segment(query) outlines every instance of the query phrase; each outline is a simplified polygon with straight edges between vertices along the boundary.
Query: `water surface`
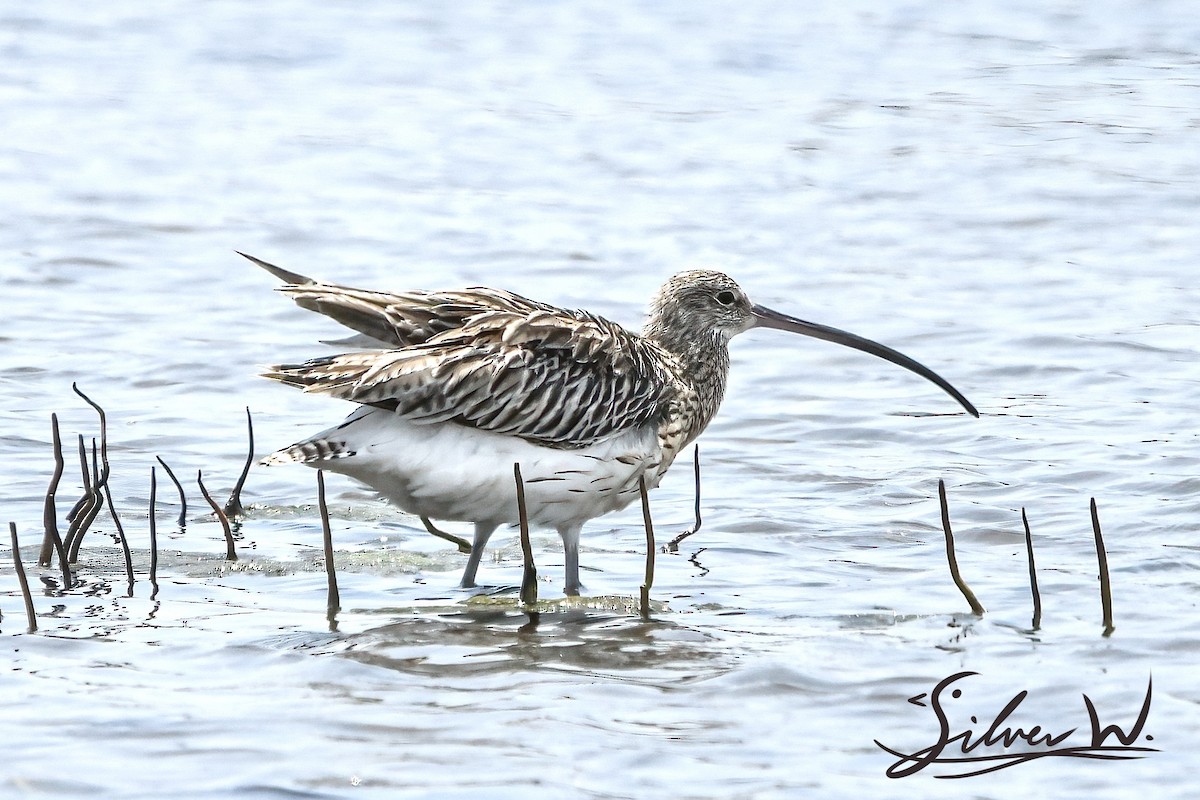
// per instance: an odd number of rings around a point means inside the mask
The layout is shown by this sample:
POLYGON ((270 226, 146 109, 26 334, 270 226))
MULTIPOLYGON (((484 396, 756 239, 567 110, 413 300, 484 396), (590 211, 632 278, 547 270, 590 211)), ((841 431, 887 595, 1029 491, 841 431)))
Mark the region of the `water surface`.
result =
MULTIPOLYGON (((1200 26, 1189 4, 743 4, 736 9, 685 3, 360 5, 224 3, 13 8, 0 14, 0 519, 18 523, 42 632, 29 636, 11 568, 0 576, 4 795, 22 797, 526 797, 1008 797, 1062 791, 1099 798, 1194 795, 1197 716, 1197 388, 1200 26), (328 626, 313 473, 299 468, 252 471, 236 568, 194 485, 195 470, 223 498, 245 458, 244 407, 253 409, 260 455, 339 420, 350 408, 254 378, 261 365, 322 354, 341 329, 271 293, 274 279, 235 256, 235 248, 332 281, 385 289, 491 284, 638 325, 648 296, 673 270, 705 264, 731 272, 758 302, 884 341, 942 372, 982 410, 976 421, 913 375, 852 351, 760 330, 737 339, 726 406, 702 440, 704 528, 677 554, 659 556, 654 598, 664 604, 648 624, 621 605, 641 583, 644 536, 636 507, 584 529, 584 582, 597 607, 547 610, 535 631, 513 604, 472 602, 454 586, 464 558, 346 480, 329 480, 344 611, 328 626), (958 671, 975 670, 970 713, 993 715, 1019 690, 1031 692, 1015 724, 1086 728, 1085 692, 1112 722, 1131 725, 1153 672, 1152 755, 1138 762, 1047 760, 964 781, 884 777, 890 759, 873 742, 918 750, 937 733, 931 711, 904 702, 958 671), (73 380, 108 409, 113 498, 137 551, 138 581, 128 594, 106 515, 84 544, 79 590, 43 592, 35 558, 51 461, 49 415, 58 412, 69 457, 59 516, 80 492, 74 436, 98 436, 95 414, 69 391, 73 380), (144 574, 149 470, 161 454, 191 487, 184 531, 168 483, 160 482, 161 587, 153 600, 144 574), (975 619, 947 576, 936 494, 946 480, 962 570, 989 612, 975 619), (1116 633, 1103 638, 1088 502, 1097 498, 1113 573, 1116 633), (1033 631, 1020 511, 1026 507, 1035 537, 1045 617, 1033 631)), ((685 457, 652 497, 660 538, 691 525, 691 471, 685 457)), ((515 535, 500 533, 480 575, 493 588, 517 585, 522 570, 515 535)), ((534 535, 544 598, 560 595, 561 557, 555 534, 534 535)))

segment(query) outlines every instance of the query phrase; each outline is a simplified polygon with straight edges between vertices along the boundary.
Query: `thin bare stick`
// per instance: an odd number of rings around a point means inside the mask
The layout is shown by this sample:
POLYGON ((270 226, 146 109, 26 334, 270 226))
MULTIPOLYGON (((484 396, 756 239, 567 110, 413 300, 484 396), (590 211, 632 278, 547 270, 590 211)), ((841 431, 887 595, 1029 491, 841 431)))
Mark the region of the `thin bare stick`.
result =
POLYGON ((419 516, 427 532, 437 537, 452 543, 456 545, 460 553, 466 554, 470 554, 472 549, 472 545, 464 539, 450 533, 438 529, 428 517, 419 516))
MULTIPOLYGON (((86 489, 90 494, 90 502, 73 521, 64 544, 69 563, 76 564, 83 538, 103 507, 104 497, 102 490, 107 481, 107 476, 101 472, 97 462, 97 448, 96 439, 92 440, 92 465, 91 476, 98 478, 86 489)), ((82 435, 80 438, 81 454, 86 459, 85 451, 82 447, 82 435)))
POLYGON ((523 574, 519 597, 521 603, 528 607, 536 605, 538 597, 536 565, 533 556, 525 498, 524 484, 519 464, 514 462, 514 473, 519 521, 520 537, 523 559, 523 574))
POLYGON ((97 440, 93 437, 91 450, 92 474, 95 479, 92 487, 93 503, 85 510, 82 523, 77 530, 69 552, 69 558, 73 564, 77 559, 80 546, 85 535, 104 506, 105 498, 103 490, 107 483, 107 468, 102 469, 99 465, 97 458, 97 440))
POLYGON ((164 469, 171 480, 177 488, 181 508, 179 514, 177 524, 182 529, 186 527, 187 511, 187 504, 186 495, 182 485, 166 462, 160 457, 156 455, 156 459, 164 469))
POLYGON ((15 523, 10 521, 9 526, 11 541, 12 555, 16 572, 23 596, 28 622, 28 633, 35 633, 38 629, 35 612, 27 578, 20 555, 17 529, 15 523))
POLYGON ((941 509, 941 515, 945 536, 947 557, 952 578, 957 586, 968 602, 974 614, 982 616, 985 610, 963 579, 959 571, 955 555, 953 536, 951 528, 944 481, 939 479, 939 498, 941 509))
POLYGON ((63 576, 64 588, 71 589, 72 581, 62 540, 58 531, 56 505, 56 494, 64 469, 64 459, 62 453, 60 432, 57 414, 52 414, 51 419, 55 469, 46 494, 43 513, 44 533, 42 548, 38 563, 42 567, 50 566, 51 556, 56 552, 63 576))
MULTIPOLYGON (((68 513, 66 519, 69 524, 74 524, 86 507, 91 503, 93 499, 91 474, 88 468, 86 445, 82 434, 77 434, 78 451, 80 462, 82 483, 84 493, 68 513)), ((67 540, 70 539, 71 534, 69 529, 67 540)))
POLYGON ((247 405, 246 412, 249 444, 247 457, 242 471, 224 508, 226 515, 230 518, 244 516, 245 512, 241 502, 241 492, 252 464, 254 453, 254 437, 252 419, 250 410, 247 405))
POLYGON ((156 470, 152 466, 150 476, 149 509, 149 533, 150 547, 149 580, 152 586, 151 599, 155 599, 158 591, 157 574, 158 553, 157 546, 156 515, 156 501, 157 487, 156 470))
POLYGON ((106 415, 102 407, 91 399, 79 389, 73 381, 72 386, 73 391, 95 410, 98 414, 100 423, 100 442, 101 458, 103 465, 102 477, 97 481, 98 485, 103 485, 107 482, 110 472, 107 454, 107 428, 106 415))
POLYGON ((103 489, 119 542, 122 548, 128 584, 128 596, 132 598, 135 579, 133 569, 131 551, 113 502, 110 488, 106 483, 103 489))
POLYGON ((694 448, 694 511, 695 521, 692 528, 681 533, 671 540, 664 548, 664 552, 677 552, 679 543, 699 531, 702 523, 701 514, 701 474, 699 449, 698 444, 694 448))
POLYGON ((1025 509, 1022 508, 1021 513, 1025 534, 1033 608, 1032 628, 1036 630, 1040 627, 1041 613, 1042 613, 1040 593, 1038 585, 1031 532, 1025 509))
POLYGON ((197 482, 203 497, 218 518, 222 526, 227 546, 226 560, 237 562, 238 558, 235 547, 235 543, 229 521, 223 510, 212 498, 202 481, 202 471, 198 471, 197 482))
POLYGON ((639 479, 639 486, 647 545, 644 582, 640 590, 640 609, 642 619, 648 621, 650 617, 650 593, 653 583, 655 564, 655 540, 644 473, 639 479))
POLYGON ((1097 553, 1104 629, 1102 634, 1107 637, 1114 632, 1111 587, 1106 552, 1103 541, 1095 498, 1090 500, 1090 511, 1097 553))
POLYGON ((96 465, 96 443, 94 438, 92 447, 93 475, 100 475, 94 488, 96 499, 93 509, 79 532, 72 551, 72 561, 74 561, 83 537, 103 506, 102 500, 107 500, 124 549, 126 560, 131 563, 127 568, 130 579, 129 593, 131 597, 133 584, 131 559, 126 541, 114 508, 108 486, 111 471, 107 451, 107 421, 104 409, 84 393, 73 383, 72 390, 97 412, 100 425, 100 469, 96 465), (105 490, 102 498, 100 489, 105 490))
POLYGON ((94 481, 92 488, 93 501, 86 513, 83 523, 79 525, 67 549, 70 563, 76 563, 82 539, 102 508, 105 496, 102 491, 107 485, 110 474, 110 466, 107 454, 107 425, 106 414, 102 407, 78 388, 77 384, 72 382, 72 390, 98 413, 100 427, 100 438, 99 443, 100 465, 97 465, 96 440, 93 438, 92 451, 92 474, 94 481))
POLYGON ((68 528, 63 538, 65 551, 70 562, 69 553, 79 527, 82 523, 85 515, 85 510, 93 501, 91 478, 87 463, 86 448, 82 434, 78 434, 77 439, 83 488, 83 494, 67 514, 68 528))
POLYGON ((52 413, 51 420, 55 468, 46 495, 44 509, 44 534, 42 546, 38 560, 38 565, 42 567, 48 567, 54 551, 54 538, 58 536, 56 512, 53 505, 53 499, 64 468, 64 463, 61 451, 61 443, 57 415, 52 413))
POLYGON ((328 586, 327 599, 327 617, 332 631, 336 629, 335 617, 340 608, 340 595, 337 584, 331 528, 326 498, 323 470, 317 469, 318 503, 322 525, 324 546, 325 568, 328 586))

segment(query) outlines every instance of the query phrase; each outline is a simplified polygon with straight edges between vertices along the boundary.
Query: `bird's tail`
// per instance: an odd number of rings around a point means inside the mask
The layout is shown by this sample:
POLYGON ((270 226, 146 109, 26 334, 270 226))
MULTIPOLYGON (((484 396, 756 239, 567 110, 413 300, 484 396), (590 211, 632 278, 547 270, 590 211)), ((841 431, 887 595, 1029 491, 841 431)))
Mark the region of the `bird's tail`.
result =
POLYGON ((357 452, 350 448, 345 441, 334 440, 323 438, 316 438, 294 444, 278 451, 263 459, 259 463, 264 466, 268 466, 289 463, 311 464, 355 456, 357 452))

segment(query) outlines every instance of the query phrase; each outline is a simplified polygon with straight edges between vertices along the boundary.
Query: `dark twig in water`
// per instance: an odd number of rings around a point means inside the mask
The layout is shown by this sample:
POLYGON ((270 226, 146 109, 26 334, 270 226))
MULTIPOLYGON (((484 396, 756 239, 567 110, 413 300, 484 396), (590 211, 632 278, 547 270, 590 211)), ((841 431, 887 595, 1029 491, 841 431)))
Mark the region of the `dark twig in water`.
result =
POLYGON ((38 630, 35 610, 33 604, 27 578, 20 555, 17 529, 15 523, 10 521, 9 526, 11 541, 11 546, 15 569, 21 589, 28 620, 28 632, 32 633, 38 630))
MULTIPOLYGON (((73 520, 63 544, 70 564, 77 562, 82 541, 88 530, 103 507, 104 501, 103 487, 106 483, 106 476, 101 473, 97 461, 97 441, 93 438, 91 476, 97 479, 84 488, 87 493, 86 499, 90 501, 73 520)), ((80 454, 84 464, 84 471, 86 475, 86 451, 83 445, 83 437, 79 436, 80 454)))
POLYGON ((438 529, 428 517, 420 516, 421 521, 428 533, 452 543, 456 545, 459 552, 465 554, 470 554, 472 548, 471 544, 464 539, 450 533, 438 529))
POLYGON ((78 388, 77 383, 72 383, 72 390, 98 413, 100 427, 99 452, 99 464, 97 460, 97 446, 95 438, 92 443, 92 469, 91 504, 87 507, 82 524, 77 526, 73 536, 69 536, 69 544, 66 548, 69 562, 74 564, 77 560, 80 546, 85 535, 101 510, 105 501, 105 491, 110 475, 110 466, 107 454, 107 421, 104 409, 78 388))
POLYGON ((235 562, 238 558, 235 547, 235 543, 229 521, 223 510, 212 498, 202 481, 202 471, 198 471, 197 482, 203 497, 218 518, 222 526, 227 546, 226 560, 235 562))
POLYGON ((692 528, 681 533, 671 540, 664 548, 664 552, 677 552, 679 543, 699 531, 702 523, 701 514, 701 474, 699 448, 697 444, 694 448, 694 512, 695 520, 692 528))
POLYGON ((317 469, 318 505, 322 524, 325 566, 328 587, 327 598, 327 618, 330 625, 331 631, 336 630, 335 616, 340 609, 340 595, 337 584, 331 528, 326 498, 323 470, 317 469))
POLYGON ((643 620, 650 620, 650 593, 653 583, 656 547, 648 497, 644 474, 638 478, 647 546, 644 582, 640 588, 640 612, 643 620))
POLYGON ((78 434, 77 438, 83 489, 83 494, 67 514, 68 528, 63 540, 64 544, 64 549, 69 558, 70 548, 75 538, 77 530, 82 523, 85 515, 85 511, 93 500, 91 484, 91 476, 87 464, 86 449, 82 434, 78 434))
POLYGON ((1033 608, 1032 627, 1035 631, 1040 627, 1041 613, 1041 601, 1037 578, 1031 532, 1025 509, 1022 508, 1021 515, 1024 528, 1033 608))
POLYGON ((177 524, 181 529, 186 527, 187 504, 186 495, 182 485, 166 462, 160 457, 156 455, 156 459, 164 469, 170 479, 176 487, 178 492, 181 507, 178 518, 177 524))
POLYGON ((128 596, 133 597, 133 587, 135 581, 130 548, 113 502, 110 488, 106 483, 103 489, 119 542, 122 548, 128 584, 128 596))
POLYGON ((254 451, 254 436, 251 412, 247 405, 246 412, 248 435, 248 454, 242 471, 224 508, 225 514, 231 518, 245 516, 245 511, 241 502, 241 493, 253 461, 254 451))
POLYGON ((62 540, 59 533, 57 523, 56 494, 64 469, 64 459, 62 453, 60 431, 56 413, 51 415, 55 469, 50 482, 45 499, 43 520, 44 524, 44 535, 42 548, 38 563, 44 567, 50 566, 51 556, 56 552, 62 573, 64 589, 72 588, 73 582, 62 540))
MULTIPOLYGON (((88 467, 86 446, 83 434, 78 434, 77 439, 83 489, 83 494, 68 513, 66 519, 69 524, 74 526, 80 515, 93 499, 91 474, 88 467)), ((67 540, 71 538, 73 527, 69 528, 67 540)))
POLYGON ((104 506, 105 500, 104 489, 107 484, 107 469, 102 470, 97 460, 97 441, 93 437, 91 450, 92 470, 93 479, 98 477, 92 484, 93 503, 85 510, 82 523, 77 530, 68 552, 69 562, 77 563, 80 548, 84 537, 104 506))
POLYGON ((951 528, 944 481, 939 479, 939 498, 941 509, 941 516, 945 535, 946 549, 950 572, 954 582, 967 600, 974 614, 982 616, 985 610, 963 579, 959 571, 955 555, 953 536, 951 528))
POLYGON ((83 536, 89 529, 103 507, 104 499, 103 489, 107 482, 107 470, 101 468, 98 462, 97 440, 93 437, 91 450, 92 474, 94 480, 92 490, 94 497, 93 503, 87 510, 84 523, 80 528, 72 549, 72 561, 77 554, 79 545, 83 536))
POLYGON ((61 539, 58 535, 56 511, 54 507, 54 497, 65 466, 61 451, 61 442, 57 414, 51 414, 53 450, 55 463, 55 469, 46 493, 44 511, 44 534, 42 546, 38 560, 38 565, 42 567, 48 567, 54 552, 54 539, 58 537, 61 547, 61 539))
POLYGON ((533 556, 526 505, 524 485, 519 463, 514 463, 514 473, 519 520, 520 540, 523 558, 523 574, 519 597, 521 603, 528 607, 536 604, 538 597, 536 565, 533 556))
MULTIPOLYGON (((96 482, 96 492, 100 491, 100 487, 107 485, 109 473, 108 460, 108 417, 104 415, 104 411, 98 403, 80 391, 78 386, 71 384, 71 389, 89 405, 96 410, 96 414, 100 415, 100 460, 102 467, 100 478, 96 482)), ((92 440, 92 453, 91 457, 92 467, 92 474, 96 474, 96 442, 92 440)))
POLYGON ((1098 561, 1101 599, 1104 630, 1102 635, 1109 636, 1114 631, 1111 588, 1107 558, 1100 525, 1096 502, 1093 497, 1090 502, 1090 510, 1098 561))
POLYGON ((103 471, 100 478, 97 482, 98 487, 106 484, 110 473, 107 451, 107 428, 106 415, 102 407, 81 391, 73 381, 72 386, 73 391, 96 411, 99 417, 100 425, 100 443, 101 459, 103 466, 103 471))
POLYGON ((151 599, 155 599, 158 591, 157 574, 158 553, 157 546, 156 513, 156 505, 157 485, 156 470, 152 466, 150 476, 149 509, 149 537, 150 543, 149 580, 152 586, 151 599))

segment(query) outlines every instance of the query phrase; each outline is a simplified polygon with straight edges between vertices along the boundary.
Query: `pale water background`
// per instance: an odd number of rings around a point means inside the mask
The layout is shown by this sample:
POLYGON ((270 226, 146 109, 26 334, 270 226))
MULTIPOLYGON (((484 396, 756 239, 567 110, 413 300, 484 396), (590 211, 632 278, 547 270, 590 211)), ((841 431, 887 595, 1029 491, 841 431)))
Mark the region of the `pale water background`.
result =
MULTIPOLYGON (((908 3, 604 3, 9 3, 0 14, 0 522, 18 522, 42 631, 28 636, 8 552, 0 553, 0 793, 5 797, 1087 797, 1194 796, 1197 789, 1200 523, 1200 224, 1200 16, 1191 2, 908 3), (673 270, 702 264, 729 270, 759 302, 884 341, 941 371, 981 408, 976 421, 914 375, 849 350, 762 330, 736 340, 730 396, 703 440, 705 526, 678 555, 660 555, 654 597, 667 605, 649 625, 621 608, 547 613, 532 634, 513 606, 481 609, 454 587, 463 557, 340 477, 331 481, 344 610, 328 631, 313 472, 299 468, 252 471, 238 568, 225 568, 221 537, 193 486, 196 468, 223 500, 245 457, 243 407, 254 410, 260 455, 338 420, 350 408, 254 378, 260 365, 321 354, 340 328, 272 293, 275 280, 233 254, 235 247, 327 280, 384 289, 492 284, 638 325, 647 297, 673 270), (1109 722, 1131 725, 1152 672, 1151 756, 1139 762, 1047 760, 964 781, 884 777, 890 759, 872 741, 915 751, 936 737, 933 713, 904 701, 957 670, 979 671, 954 719, 989 719, 1018 690, 1031 692, 1014 724, 1086 728, 1085 692, 1109 722), (41 591, 36 567, 42 499, 51 471, 49 413, 59 412, 69 457, 59 517, 79 492, 73 437, 98 434, 94 415, 69 390, 73 380, 109 410, 114 497, 144 572, 149 468, 161 454, 193 488, 186 532, 174 528, 174 490, 160 482, 161 590, 153 601, 143 571, 129 598, 103 515, 86 542, 79 568, 87 586, 64 595, 41 591), (947 480, 961 567, 989 613, 974 619, 947 576, 936 498, 937 479, 947 480), (1087 499, 1097 497, 1112 566, 1117 632, 1103 638, 1087 499), (1020 507, 1033 523, 1045 610, 1042 630, 1032 632, 1020 507)), ((641 579, 643 535, 636 507, 585 529, 584 580, 591 596, 634 596, 641 579)), ((685 456, 652 499, 661 539, 691 524, 691 471, 685 456)), ((493 587, 520 582, 516 536, 502 533, 480 576, 493 587)), ((544 597, 559 595, 562 550, 552 532, 534 536, 544 597)))

